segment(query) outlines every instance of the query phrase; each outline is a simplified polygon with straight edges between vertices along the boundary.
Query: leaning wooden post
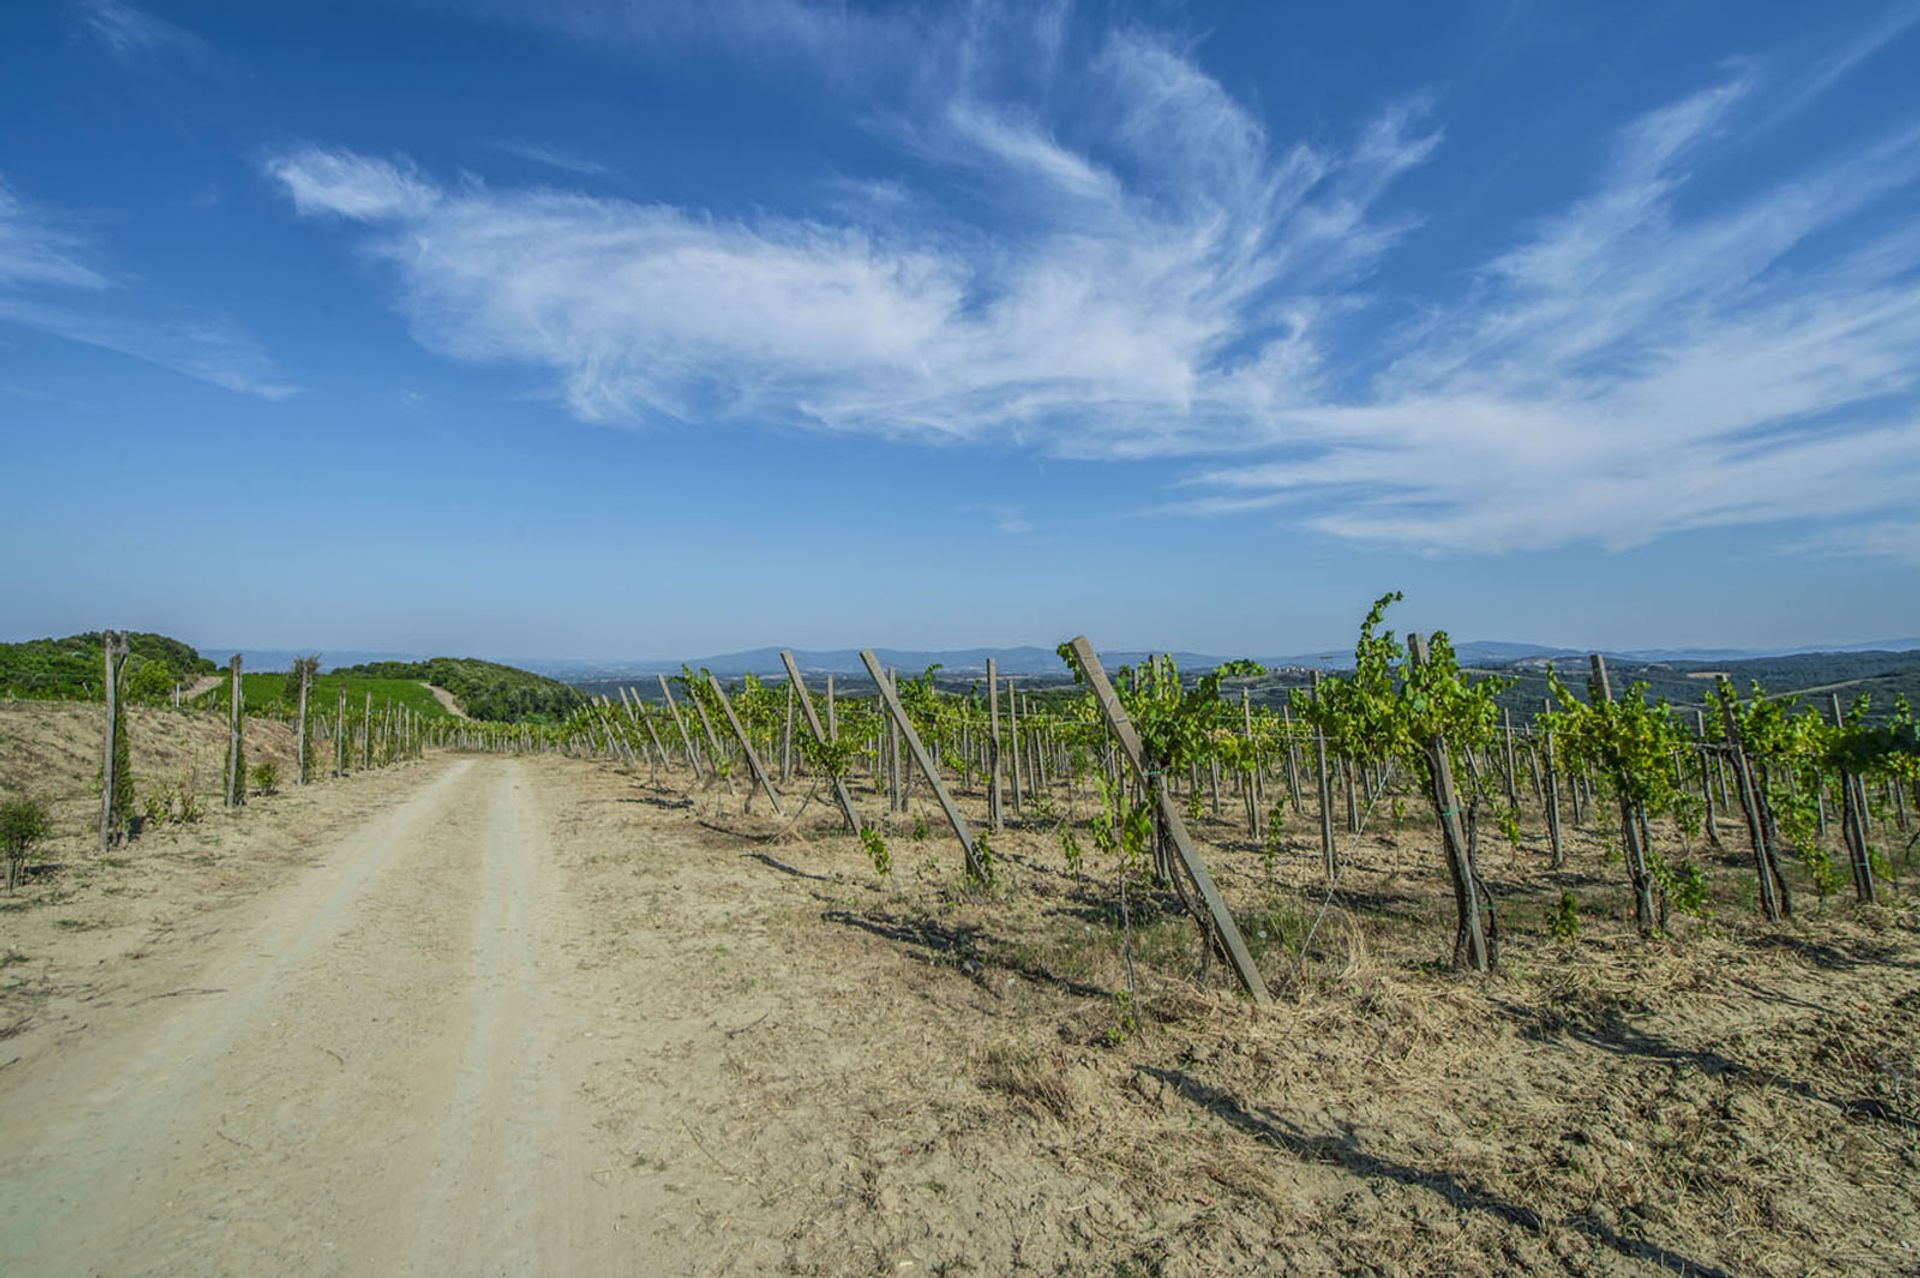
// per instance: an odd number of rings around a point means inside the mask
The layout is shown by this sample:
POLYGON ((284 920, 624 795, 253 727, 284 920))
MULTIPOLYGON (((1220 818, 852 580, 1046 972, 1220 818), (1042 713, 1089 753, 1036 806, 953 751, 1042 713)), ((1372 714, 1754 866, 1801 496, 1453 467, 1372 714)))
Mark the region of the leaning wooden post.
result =
POLYGON ((683 745, 685 753, 696 780, 702 779, 702 770, 691 738, 670 690, 670 686, 664 674, 658 674, 657 677, 667 705, 683 745))
MULTIPOLYGON (((1339 867, 1333 832, 1331 781, 1328 768, 1325 733, 1316 725, 1314 737, 1317 790, 1324 872, 1331 883, 1337 876, 1339 867)), ((1310 696, 1316 704, 1320 701, 1321 671, 1310 671, 1310 696)))
MULTIPOLYGON (((813 706, 802 677, 790 653, 784 650, 780 654, 789 676, 790 686, 796 691, 806 725, 816 741, 826 745, 832 742, 831 730, 824 728, 813 706)), ((842 776, 834 772, 830 777, 833 791, 851 832, 857 835, 860 831, 860 823, 842 776)))
POLYGON ((227 783, 226 806, 232 809, 245 803, 245 768, 243 734, 244 693, 242 679, 242 660, 240 654, 234 653, 230 663, 230 736, 227 763, 227 783))
POLYGON ((732 730, 739 743, 755 779, 767 796, 777 815, 784 817, 778 795, 770 781, 721 684, 710 672, 706 677, 732 730))
POLYGON ((1250 955, 1239 930, 1191 841, 1179 804, 1175 802, 1162 774, 1149 774, 1140 738, 1106 675, 1089 640, 1083 635, 1073 639, 1070 646, 1081 674, 1085 678, 1119 747, 1142 784, 1151 787, 1162 823, 1172 841, 1177 857, 1197 890, 1208 916, 1200 922, 1218 939, 1244 988, 1258 1005, 1268 1005, 1271 1000, 1264 979, 1250 955))
POLYGON ((696 685, 688 680, 688 697, 703 732, 703 738, 707 746, 714 769, 726 783, 729 795, 736 794, 731 775, 730 761, 725 758, 716 734, 712 727, 696 685))
POLYGON ((900 704, 894 686, 870 650, 861 650, 860 657, 878 688, 888 716, 897 727, 915 761, 926 778, 963 849, 968 875, 977 881, 987 882, 988 874, 966 822, 955 806, 933 762, 900 704))
MULTIPOLYGON (((1458 917, 1454 961, 1456 965, 1463 959, 1477 971, 1487 972, 1494 962, 1485 931, 1479 894, 1480 887, 1460 813, 1460 802, 1453 778, 1449 748, 1442 733, 1436 732, 1426 744, 1434 799, 1442 827, 1458 917)), ((1417 632, 1408 635, 1408 671, 1410 675, 1428 662, 1427 640, 1417 632)))
POLYGON ((363 715, 363 754, 362 771, 370 771, 372 766, 373 750, 373 722, 372 693, 370 688, 366 694, 363 715))

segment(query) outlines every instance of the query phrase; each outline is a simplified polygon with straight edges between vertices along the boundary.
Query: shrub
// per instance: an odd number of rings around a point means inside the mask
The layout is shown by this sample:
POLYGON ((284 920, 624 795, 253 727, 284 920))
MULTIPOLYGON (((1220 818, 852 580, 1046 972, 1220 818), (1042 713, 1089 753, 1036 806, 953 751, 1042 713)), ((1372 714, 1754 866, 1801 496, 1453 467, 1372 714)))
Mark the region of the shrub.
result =
POLYGON ((32 847, 46 838, 51 833, 51 821, 45 803, 33 796, 21 795, 0 800, 0 852, 4 853, 6 864, 6 888, 11 893, 16 885, 20 869, 32 847))
POLYGON ((1572 893, 1563 891, 1558 904, 1551 914, 1549 920, 1550 934, 1558 941, 1570 943, 1577 938, 1579 930, 1579 918, 1577 901, 1572 893))
POLYGON ((278 777, 276 765, 271 762, 264 762, 252 768, 252 779, 258 792, 264 795, 274 794, 278 777))

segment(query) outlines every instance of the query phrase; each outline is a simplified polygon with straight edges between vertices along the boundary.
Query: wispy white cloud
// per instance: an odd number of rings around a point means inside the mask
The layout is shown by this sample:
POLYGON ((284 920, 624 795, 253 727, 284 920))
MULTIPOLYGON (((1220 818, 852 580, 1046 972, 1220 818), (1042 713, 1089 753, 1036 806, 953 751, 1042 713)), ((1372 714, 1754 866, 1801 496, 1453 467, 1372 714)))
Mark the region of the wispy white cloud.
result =
POLYGON ((0 182, 0 324, 13 324, 128 355, 234 391, 277 400, 298 393, 257 345, 224 324, 171 307, 145 306, 130 296, 130 281, 116 278, 94 263, 91 243, 74 222, 28 204, 0 182))
POLYGON ((82 237, 27 204, 0 182, 0 289, 48 285, 90 290, 104 289, 108 282, 104 276, 81 260, 84 245, 82 237))
POLYGON ((1273 157, 1260 125, 1185 59, 1146 37, 1118 34, 1102 45, 1088 83, 1107 93, 1071 145, 1025 109, 987 97, 976 76, 953 76, 947 90, 885 126, 943 180, 969 182, 996 211, 991 228, 913 201, 865 201, 863 219, 723 218, 696 210, 552 192, 430 182, 403 162, 314 147, 279 156, 267 166, 301 211, 368 222, 367 249, 397 272, 416 333, 429 346, 464 359, 510 359, 552 370, 568 406, 588 420, 785 418, 832 430, 951 439, 1014 436, 1066 455, 1109 456, 1186 451, 1244 439, 1244 402, 1281 403, 1305 397, 1316 372, 1305 334, 1399 232, 1371 208, 1393 177, 1426 157, 1434 142, 1414 115, 1395 109, 1342 147, 1295 145, 1273 157))
POLYGON ((1883 519, 1826 530, 1802 544, 1788 548, 1800 553, 1815 556, 1850 557, 1867 556, 1886 559, 1920 568, 1920 519, 1883 519))
POLYGON ((1584 198, 1523 228, 1471 273, 1471 287, 1397 328, 1367 316, 1370 277, 1419 222, 1388 199, 1398 178, 1433 157, 1441 137, 1420 102, 1391 104, 1344 139, 1280 139, 1176 43, 1128 29, 1075 43, 1057 7, 1026 23, 978 5, 931 34, 923 10, 872 18, 795 3, 738 12, 732 28, 696 5, 628 32, 615 5, 558 5, 541 20, 638 41, 680 37, 799 52, 837 66, 903 64, 869 54, 902 43, 920 52, 865 116, 902 154, 901 172, 847 180, 831 217, 750 216, 435 178, 402 161, 316 147, 279 155, 268 169, 302 212, 356 222, 362 248, 392 272, 418 339, 459 360, 518 363, 543 373, 572 412, 589 421, 784 421, 826 430, 952 441, 1010 439, 1056 455, 1090 458, 1204 457, 1173 510, 1214 515, 1268 511, 1341 538, 1439 550, 1497 551, 1581 542, 1624 548, 1684 529, 1814 518, 1883 527, 1920 493, 1920 420, 1911 352, 1920 340, 1920 234, 1889 229, 1850 234, 1920 178, 1920 131, 1889 133, 1757 186, 1701 181, 1718 159, 1818 96, 1913 25, 1903 8, 1796 79, 1768 80, 1751 69, 1623 124, 1584 198))
POLYGON ((610 172, 609 167, 600 162, 548 146, 520 140, 501 140, 489 144, 497 151, 562 172, 585 177, 604 176, 610 172))
POLYGON ((1445 549, 1502 550, 1580 541, 1622 549, 1683 529, 1805 518, 1842 518, 1914 503, 1920 490, 1920 413, 1910 400, 1920 373, 1909 356, 1920 336, 1920 244, 1900 233, 1870 239, 1846 256, 1817 252, 1810 242, 1920 176, 1920 131, 1889 135, 1748 198, 1680 217, 1676 197, 1722 130, 1745 85, 1714 88, 1632 124, 1599 190, 1492 262, 1470 300, 1405 340, 1405 349, 1356 402, 1316 405, 1283 416, 1289 459, 1201 472, 1192 482, 1213 492, 1184 508, 1205 513, 1287 505, 1312 526, 1343 537, 1445 549))
POLYGON ((207 60, 208 46, 199 36, 120 0, 73 0, 72 9, 81 28, 112 56, 124 62, 171 58, 197 65, 207 60))

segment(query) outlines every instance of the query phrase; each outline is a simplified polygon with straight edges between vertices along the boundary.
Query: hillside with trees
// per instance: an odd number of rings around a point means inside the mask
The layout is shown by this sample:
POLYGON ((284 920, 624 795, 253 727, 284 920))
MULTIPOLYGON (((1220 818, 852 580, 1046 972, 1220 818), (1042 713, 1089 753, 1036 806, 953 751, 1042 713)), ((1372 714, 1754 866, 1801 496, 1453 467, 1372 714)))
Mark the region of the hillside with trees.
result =
POLYGON ((476 719, 504 722, 544 721, 560 719, 586 704, 584 694, 570 685, 517 668, 477 659, 441 657, 417 662, 373 662, 344 668, 334 673, 363 675, 377 678, 414 680, 430 683, 451 693, 469 716, 476 719))
MULTIPOLYGON (((47 638, 17 643, 0 643, 0 699, 91 700, 102 697, 102 634, 91 632, 58 639, 47 638)), ((217 666, 186 643, 160 634, 127 632, 129 648, 125 677, 127 694, 136 700, 156 702, 170 697, 174 685, 190 685, 201 676, 215 673, 217 666)))

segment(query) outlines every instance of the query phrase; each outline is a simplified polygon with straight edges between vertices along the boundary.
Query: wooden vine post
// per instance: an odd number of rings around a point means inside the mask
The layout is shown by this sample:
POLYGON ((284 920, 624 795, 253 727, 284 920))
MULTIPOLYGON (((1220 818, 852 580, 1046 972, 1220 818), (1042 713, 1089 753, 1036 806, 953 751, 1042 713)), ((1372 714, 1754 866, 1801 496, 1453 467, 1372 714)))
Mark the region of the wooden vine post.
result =
MULTIPOLYGON (((1704 830, 1710 845, 1717 849, 1723 845, 1719 834, 1710 771, 1711 755, 1707 753, 1707 743, 1704 711, 1695 710, 1696 735, 1700 744, 1699 764, 1701 779, 1701 789, 1704 805, 1704 830)), ((1821 834, 1824 838, 1825 813, 1822 805, 1819 815, 1822 827, 1821 834)))
POLYGON ((334 773, 336 777, 346 776, 348 757, 347 690, 344 676, 337 689, 337 700, 334 747, 335 758, 334 773))
POLYGON ((104 730, 100 840, 103 852, 110 846, 130 816, 132 806, 131 777, 125 722, 125 707, 120 692, 120 677, 129 649, 127 637, 106 630, 103 635, 105 725, 104 730))
MULTIPOLYGON (((1314 737, 1318 808, 1324 870, 1329 883, 1337 877, 1339 868, 1332 823, 1332 792, 1327 760, 1325 733, 1316 727, 1314 737)), ((1313 669, 1310 673, 1310 695, 1316 703, 1320 700, 1321 672, 1313 669)))
POLYGON ((970 877, 980 882, 988 881, 989 875, 966 821, 955 806, 932 760, 899 702, 895 688, 871 650, 861 650, 860 657, 878 689, 889 718, 897 728, 914 760, 926 778, 963 849, 967 871, 970 877))
MULTIPOLYGON (((1484 924, 1479 879, 1460 812, 1460 800, 1453 777, 1450 752, 1443 733, 1437 731, 1426 744, 1433 794, 1446 846, 1450 878, 1455 892, 1458 921, 1454 958, 1455 965, 1463 962, 1481 972, 1489 971, 1494 960, 1484 924)), ((1427 664, 1429 657, 1426 639, 1417 632, 1407 635, 1409 674, 1427 664)))
MULTIPOLYGON (((1543 762, 1542 795, 1545 804, 1551 849, 1551 867, 1557 870, 1564 866, 1563 838, 1558 793, 1558 780, 1553 735, 1550 728, 1543 728, 1543 762)), ((1553 703, 1550 697, 1542 702, 1546 714, 1553 713, 1553 703)))
POLYGON ((656 674, 658 679, 665 701, 682 742, 685 753, 696 780, 702 779, 702 770, 691 738, 670 690, 670 686, 664 674, 656 674))
POLYGON ((1755 863, 1760 902, 1765 918, 1778 922, 1785 913, 1791 913, 1784 880, 1780 874, 1767 835, 1767 825, 1761 804, 1761 796, 1734 709, 1734 697, 1732 683, 1723 676, 1718 682, 1723 708, 1728 753, 1747 826, 1755 863))
POLYGON ((311 671, 304 659, 298 659, 300 666, 300 682, 299 686, 296 729, 296 784, 303 786, 309 782, 308 706, 311 676, 311 671))
POLYGON ((226 774, 226 807, 233 808, 244 805, 246 784, 243 732, 244 693, 242 679, 242 660, 240 654, 235 653, 230 660, 230 735, 226 774))
MULTIPOLYGON (((823 745, 832 744, 830 729, 824 728, 813 705, 802 676, 789 651, 782 650, 780 657, 787 671, 791 688, 795 690, 807 728, 815 740, 823 745)), ((829 776, 836 800, 848 824, 849 831, 857 835, 860 831, 859 820, 843 778, 836 773, 829 776)))
MULTIPOLYGON (((1868 817, 1864 782, 1860 776, 1842 769, 1840 773, 1842 808, 1842 838, 1847 848, 1858 901, 1865 904, 1876 903, 1877 895, 1867 837, 1868 817)), ((1844 728, 1844 721, 1838 693, 1830 693, 1830 702, 1836 728, 1844 728)))
POLYGON ((710 672, 707 676, 708 684, 716 697, 730 727, 739 743, 755 779, 768 798, 776 813, 784 817, 778 795, 770 781, 763 766, 731 704, 723 686, 710 672))
POLYGON ((1003 814, 1000 770, 1001 762, 999 698, 996 659, 989 656, 986 660, 986 680, 988 687, 989 717, 989 735, 987 755, 987 768, 989 776, 989 812, 991 829, 998 834, 1003 828, 1003 814))
POLYGON ((1191 839, 1179 804, 1175 801, 1163 775, 1148 770, 1140 737, 1107 677, 1088 638, 1083 635, 1072 640, 1070 646, 1081 674, 1086 679, 1111 733, 1140 783, 1151 789, 1162 824, 1172 842, 1174 852, 1198 893, 1207 915, 1199 921, 1220 944, 1241 983, 1257 1005, 1270 1005, 1271 997, 1262 976, 1245 945, 1244 939, 1212 880, 1191 839))
POLYGON ((1009 739, 1011 748, 1011 770, 1010 775, 1014 812, 1019 816, 1023 811, 1022 769, 1018 719, 1018 698, 1013 678, 1007 679, 1009 739))
MULTIPOLYGON (((1637 925, 1643 935, 1652 935, 1660 925, 1661 921, 1655 898, 1656 883, 1649 867, 1633 799, 1624 792, 1618 796, 1624 854, 1635 899, 1637 925)), ((1612 703, 1613 697, 1604 656, 1594 652, 1590 657, 1590 697, 1599 702, 1612 703)))

